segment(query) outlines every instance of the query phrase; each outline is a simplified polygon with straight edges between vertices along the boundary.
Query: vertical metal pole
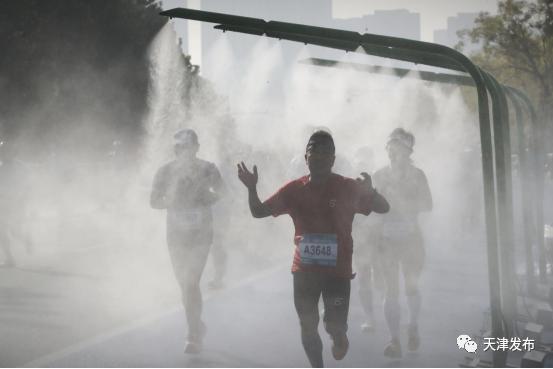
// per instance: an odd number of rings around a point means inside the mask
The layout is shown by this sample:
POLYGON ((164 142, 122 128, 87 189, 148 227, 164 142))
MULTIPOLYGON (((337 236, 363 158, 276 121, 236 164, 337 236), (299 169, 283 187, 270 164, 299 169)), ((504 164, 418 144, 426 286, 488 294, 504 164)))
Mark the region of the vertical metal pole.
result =
POLYGON ((544 167, 545 151, 542 138, 543 134, 542 126, 539 121, 535 110, 529 98, 523 93, 515 88, 511 88, 512 92, 518 96, 527 106, 533 125, 531 140, 531 146, 534 150, 533 161, 533 172, 534 176, 533 181, 534 189, 533 193, 535 210, 536 227, 535 232, 538 250, 538 260, 540 279, 541 283, 546 282, 546 260, 544 234, 544 216, 543 212, 544 192, 544 167))
MULTIPOLYGON (((491 91, 493 87, 484 77, 484 73, 464 55, 452 49, 434 44, 432 49, 435 54, 444 55, 459 63, 473 79, 476 86, 478 99, 479 122, 482 156, 482 163, 484 186, 484 195, 486 222, 487 252, 492 333, 493 337, 504 337, 505 333, 502 319, 500 271, 498 257, 498 233, 496 187, 494 181, 494 150, 487 90, 491 91)), ((498 350, 493 352, 493 367, 505 367, 507 358, 506 353, 498 350)))
MULTIPOLYGON (((471 74, 475 81, 478 95, 478 99, 482 161, 482 170, 483 176, 486 223, 487 249, 488 276, 490 301, 491 323, 492 335, 495 337, 503 337, 503 333, 500 286, 500 281, 498 255, 498 239, 495 184, 494 181, 493 146, 488 96, 484 80, 478 68, 472 65, 473 69, 471 74)), ((493 351, 493 367, 503 367, 506 363, 506 357, 498 351, 493 351)))
MULTIPOLYGON (((520 159, 519 164, 520 195, 521 201, 524 241, 525 259, 526 289, 529 295, 534 295, 536 291, 536 279, 534 269, 533 248, 535 231, 534 230, 536 226, 532 212, 533 202, 531 194, 533 192, 531 188, 531 176, 529 156, 526 150, 523 118, 521 106, 517 96, 510 87, 506 87, 506 92, 515 110, 516 120, 518 150, 520 159)), ((534 128, 530 125, 527 127, 532 130, 534 128)))
POLYGON ((505 302, 504 314, 511 333, 514 327, 517 310, 516 272, 515 255, 514 232, 513 198, 512 183, 512 169, 511 140, 508 105, 504 89, 502 87, 492 75, 488 74, 499 94, 499 98, 501 113, 501 125, 504 147, 504 167, 505 171, 504 175, 505 191, 504 208, 501 214, 505 228, 503 232, 506 241, 502 243, 503 248, 500 249, 501 255, 505 269, 501 272, 504 294, 504 304, 505 302))
MULTIPOLYGON (((493 136, 495 156, 495 178, 497 202, 496 206, 498 227, 498 235, 499 245, 496 254, 492 256, 498 259, 500 280, 500 286, 499 290, 501 305, 501 322, 503 326, 503 331, 508 337, 512 321, 513 314, 512 303, 512 296, 509 292, 509 270, 512 270, 509 249, 512 239, 509 235, 508 225, 509 225, 507 193, 508 189, 506 183, 506 154, 505 135, 503 121, 503 109, 497 84, 489 76, 486 72, 482 72, 484 79, 489 90, 492 101, 493 123, 493 136)), ((506 363, 507 357, 507 352, 499 352, 499 350, 493 353, 497 353, 499 362, 506 363)))
POLYGON ((538 133, 536 136, 536 145, 538 148, 538 155, 536 155, 536 210, 537 216, 536 223, 538 227, 537 231, 538 239, 538 252, 539 256, 538 260, 538 264, 540 272, 540 283, 547 283, 547 255, 545 251, 545 241, 544 228, 545 222, 543 212, 543 206, 545 194, 545 154, 544 134, 545 130, 544 124, 545 122, 538 120, 538 133))
MULTIPOLYGON (((500 273, 498 257, 498 235, 496 189, 494 181, 494 147, 492 139, 492 132, 490 118, 490 113, 487 90, 493 89, 483 77, 484 73, 465 56, 450 48, 434 45, 434 53, 447 56, 456 61, 468 72, 474 81, 477 90, 482 159, 482 169, 484 185, 484 195, 486 222, 487 254, 492 333, 492 337, 505 337, 502 317, 500 273)), ((506 367, 506 354, 498 350, 493 352, 493 367, 506 367)))

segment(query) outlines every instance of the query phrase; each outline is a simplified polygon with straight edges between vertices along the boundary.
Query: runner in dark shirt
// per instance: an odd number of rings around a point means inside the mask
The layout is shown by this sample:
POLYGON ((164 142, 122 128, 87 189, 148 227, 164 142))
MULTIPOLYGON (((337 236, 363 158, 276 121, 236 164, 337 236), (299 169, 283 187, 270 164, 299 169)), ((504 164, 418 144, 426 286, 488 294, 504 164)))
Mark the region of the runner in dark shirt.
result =
POLYGON ((175 134, 175 151, 177 158, 159 169, 155 177, 151 194, 151 206, 156 209, 167 209, 167 241, 174 272, 181 289, 189 330, 185 349, 185 353, 196 353, 200 351, 206 328, 201 319, 202 305, 202 298, 199 282, 206 263, 213 237, 212 212, 211 206, 219 199, 224 186, 219 172, 215 165, 196 157, 199 146, 196 133, 190 129, 184 129, 175 134))
POLYGON ((356 180, 335 174, 331 171, 335 158, 335 148, 332 136, 324 131, 316 131, 310 138, 307 145, 305 157, 310 174, 290 182, 279 190, 265 202, 261 202, 257 193, 258 172, 255 165, 251 173, 243 162, 238 165, 238 176, 248 189, 249 203, 252 215, 257 218, 287 214, 292 218, 295 227, 294 242, 296 246, 292 268, 294 283, 294 302, 300 321, 302 343, 311 365, 315 367, 323 367, 322 342, 317 329, 319 321, 318 302, 322 294, 324 305, 324 327, 333 340, 332 353, 336 360, 344 359, 350 344, 346 335, 350 293, 350 282, 352 278, 352 262, 353 242, 351 234, 353 218, 356 213, 367 215, 371 212, 384 213, 389 210, 388 202, 372 187, 371 177, 367 174, 362 172, 363 179, 356 180))

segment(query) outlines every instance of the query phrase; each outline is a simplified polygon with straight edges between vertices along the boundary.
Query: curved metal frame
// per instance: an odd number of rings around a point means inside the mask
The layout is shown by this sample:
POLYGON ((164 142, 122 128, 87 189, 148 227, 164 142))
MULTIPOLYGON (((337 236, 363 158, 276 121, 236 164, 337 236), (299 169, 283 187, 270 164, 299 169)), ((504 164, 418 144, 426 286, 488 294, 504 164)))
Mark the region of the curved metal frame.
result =
POLYGON ((492 101, 494 142, 495 154, 497 210, 498 225, 500 229, 500 235, 501 251, 498 255, 501 265, 500 271, 502 310, 506 330, 505 334, 509 338, 509 332, 513 331, 517 305, 516 298, 514 267, 514 247, 512 197, 511 156, 507 101, 503 92, 495 78, 486 72, 482 72, 488 86, 492 101))
MULTIPOLYGON (((512 229, 513 222, 512 203, 510 142, 507 101, 502 88, 493 77, 476 66, 466 56, 455 50, 445 46, 425 42, 371 34, 360 34, 355 32, 283 22, 267 21, 261 19, 181 8, 177 8, 159 13, 165 16, 217 23, 214 28, 224 31, 231 31, 294 41, 348 51, 365 53, 371 55, 433 66, 468 73, 472 79, 477 90, 484 187, 489 285, 492 322, 492 336, 503 337, 512 325, 516 306, 516 295, 512 292, 512 283, 501 283, 502 274, 510 280, 513 272, 513 240, 512 229), (488 92, 492 99, 493 128, 491 124, 488 98, 488 92), (501 269, 497 261, 501 260, 501 269)), ((506 352, 493 351, 493 366, 506 366, 506 352)))
MULTIPOLYGON (((527 291, 533 296, 536 291, 536 280, 534 272, 534 261, 532 249, 535 241, 537 227, 536 222, 536 214, 531 213, 533 208, 539 211, 535 203, 544 203, 542 198, 536 198, 533 194, 539 194, 535 188, 531 189, 528 185, 536 183, 531 179, 537 177, 533 170, 538 167, 532 166, 523 142, 524 134, 524 123, 521 104, 525 105, 532 123, 527 126, 530 131, 530 136, 533 142, 536 138, 536 126, 534 109, 529 100, 524 93, 510 86, 500 85, 514 108, 516 114, 515 118, 518 140, 518 149, 521 158, 519 175, 521 183, 520 194, 522 201, 522 216, 526 263, 527 291)), ((370 73, 393 75, 400 78, 409 77, 426 81, 474 87, 474 80, 464 75, 418 71, 416 76, 409 75, 414 69, 375 66, 355 63, 347 63, 315 58, 309 58, 299 62, 324 67, 342 67, 370 73)), ((536 147, 534 146, 533 157, 540 155, 536 147)), ((508 160, 508 154, 505 159, 508 160)))
MULTIPOLYGON (((534 182, 530 179, 535 177, 532 173, 531 165, 524 143, 524 125, 522 109, 520 98, 513 92, 513 88, 509 86, 504 86, 504 89, 515 110, 515 117, 517 133, 517 140, 519 155, 519 177, 521 193, 521 206, 523 214, 522 218, 526 263, 525 267, 526 271, 526 289, 530 295, 535 295, 536 291, 536 280, 534 270, 533 248, 537 225, 535 216, 532 213, 532 209, 536 209, 534 196, 531 195, 536 191, 528 191, 529 186, 534 182)), ((534 126, 531 125, 532 136, 534 136, 534 126)))

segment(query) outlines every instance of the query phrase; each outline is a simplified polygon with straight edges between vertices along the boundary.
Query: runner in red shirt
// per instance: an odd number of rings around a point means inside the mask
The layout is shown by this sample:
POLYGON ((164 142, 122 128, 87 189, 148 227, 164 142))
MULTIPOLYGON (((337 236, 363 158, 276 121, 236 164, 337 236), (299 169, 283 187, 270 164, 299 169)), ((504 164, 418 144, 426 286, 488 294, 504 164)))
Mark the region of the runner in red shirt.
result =
POLYGON ((292 218, 295 228, 294 242, 296 246, 292 270, 294 282, 294 302, 300 320, 302 343, 312 367, 323 367, 322 342, 317 329, 319 321, 318 302, 322 294, 324 305, 324 327, 333 340, 332 353, 336 360, 344 359, 350 344, 346 335, 350 293, 350 282, 352 278, 352 263, 353 241, 351 235, 353 218, 356 213, 367 215, 372 211, 385 214, 389 209, 387 201, 373 188, 370 176, 366 173, 356 180, 338 175, 331 171, 335 158, 335 148, 332 136, 326 131, 316 131, 310 138, 307 145, 305 157, 310 174, 290 182, 279 190, 265 202, 261 202, 258 196, 256 187, 258 179, 257 167, 253 166, 253 172, 249 171, 243 162, 238 165, 238 177, 248 189, 249 204, 252 215, 257 218, 287 214, 292 218))

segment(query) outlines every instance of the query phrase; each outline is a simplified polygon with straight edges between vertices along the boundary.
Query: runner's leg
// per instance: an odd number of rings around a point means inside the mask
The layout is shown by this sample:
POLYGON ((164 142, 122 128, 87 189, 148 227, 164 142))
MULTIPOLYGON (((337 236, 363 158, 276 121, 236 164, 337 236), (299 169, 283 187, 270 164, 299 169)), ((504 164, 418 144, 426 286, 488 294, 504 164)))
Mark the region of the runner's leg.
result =
POLYGON ((413 252, 410 252, 402 261, 402 268, 405 284, 405 290, 409 315, 408 338, 408 348, 411 350, 417 350, 420 345, 420 339, 418 329, 418 323, 422 301, 419 286, 419 281, 424 265, 424 248, 422 247, 422 243, 419 243, 412 248, 413 252))
POLYGON ((200 279, 206 263, 210 248, 209 244, 194 244, 186 242, 192 238, 187 238, 177 232, 168 232, 168 242, 170 255, 175 275, 180 287, 188 325, 188 340, 200 343, 205 329, 203 322, 201 321, 202 303, 202 297, 200 287, 200 279))
POLYGON ((351 284, 351 280, 347 278, 338 278, 330 276, 327 276, 322 290, 325 312, 323 320, 326 331, 333 337, 345 334, 348 328, 347 319, 348 319, 350 295, 351 284))
POLYGON ((209 245, 199 245, 191 249, 187 257, 185 273, 185 285, 183 291, 183 297, 189 330, 188 337, 189 341, 201 343, 205 330, 205 326, 201 319, 203 304, 202 296, 200 288, 200 282, 203 271, 206 264, 209 251, 209 245))
POLYGON ((415 266, 410 263, 403 263, 402 268, 405 280, 405 291, 407 299, 407 303, 409 311, 409 326, 416 326, 418 322, 419 317, 421 308, 421 297, 420 290, 418 284, 421 272, 420 268, 415 266))
POLYGON ((325 309, 324 320, 325 329, 330 335, 333 341, 332 351, 333 357, 337 360, 342 360, 347 353, 349 346, 349 341, 347 335, 348 324, 347 323, 349 309, 349 305, 351 285, 351 278, 338 278, 331 276, 326 276, 322 292, 325 309))
POLYGON ((214 269, 214 276, 212 281, 210 281, 210 288, 218 288, 223 287, 223 281, 226 274, 227 268, 227 253, 222 243, 222 239, 216 238, 214 243, 211 249, 211 253, 214 269))
POLYGON ((386 254, 384 265, 385 290, 384 309, 385 317, 390 333, 392 340, 397 340, 399 343, 400 317, 399 292, 399 261, 394 257, 386 254))
POLYGON ((293 273, 294 293, 294 303, 300 322, 302 343, 307 356, 312 367, 323 367, 322 346, 322 342, 318 330, 319 317, 318 306, 318 302, 320 298, 322 285, 320 276, 315 273, 305 273, 297 272, 293 273))

